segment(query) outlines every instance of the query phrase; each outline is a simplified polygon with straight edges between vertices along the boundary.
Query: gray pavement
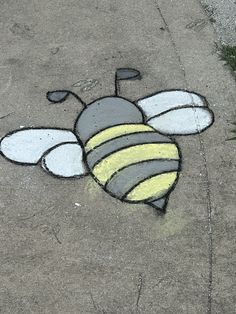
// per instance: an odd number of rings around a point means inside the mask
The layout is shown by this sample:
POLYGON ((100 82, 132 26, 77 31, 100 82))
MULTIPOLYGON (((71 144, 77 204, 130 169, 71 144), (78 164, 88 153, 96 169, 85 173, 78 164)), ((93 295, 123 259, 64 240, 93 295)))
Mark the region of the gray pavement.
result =
POLYGON ((200 0, 207 14, 213 22, 213 25, 216 30, 219 39, 223 44, 232 46, 236 45, 236 0, 200 0))
POLYGON ((71 128, 81 108, 72 98, 63 104, 50 105, 44 96, 48 90, 68 88, 80 80, 93 80, 89 91, 81 87, 81 82, 72 88, 87 102, 114 92, 113 76, 116 68, 128 66, 139 69, 143 75, 142 81, 126 82, 121 84, 121 95, 134 100, 158 90, 170 88, 186 88, 206 96, 215 114, 216 122, 211 128, 201 135, 177 138, 183 157, 183 170, 176 188, 171 195, 166 215, 161 216, 147 206, 122 203, 106 194, 89 176, 79 180, 60 180, 49 176, 38 167, 27 167, 15 165, 1 158, 0 169, 0 312, 4 314, 31 314, 144 313, 235 314, 235 261, 235 223, 236 219, 235 202, 236 182, 235 143, 227 141, 235 113, 236 92, 234 79, 218 58, 214 43, 216 39, 213 28, 199 2, 195 0, 145 0, 109 1, 76 0, 61 1, 49 0, 16 2, 11 0, 0 4, 1 28, 0 40, 1 92, 0 117, 12 113, 0 121, 0 137, 21 126, 43 126, 71 128))

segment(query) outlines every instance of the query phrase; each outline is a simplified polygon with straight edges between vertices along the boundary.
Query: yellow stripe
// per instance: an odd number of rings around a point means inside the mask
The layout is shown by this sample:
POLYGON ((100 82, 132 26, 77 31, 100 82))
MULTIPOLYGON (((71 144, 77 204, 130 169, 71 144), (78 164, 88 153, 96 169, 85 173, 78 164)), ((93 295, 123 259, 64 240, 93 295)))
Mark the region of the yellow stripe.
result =
POLYGON ((159 159, 179 159, 179 155, 178 150, 175 144, 163 143, 155 143, 149 144, 137 145, 127 148, 121 150, 113 153, 101 161, 94 167, 92 171, 95 177, 104 185, 110 177, 116 172, 120 169, 124 167, 140 161, 159 159))
POLYGON ((92 137, 87 143, 85 147, 86 152, 87 152, 93 149, 100 144, 106 141, 117 137, 123 135, 140 132, 156 131, 151 127, 143 124, 122 124, 124 125, 119 125, 108 128, 102 131, 101 131, 92 137))
POLYGON ((148 179, 141 183, 137 186, 127 195, 126 199, 132 201, 143 201, 147 200, 151 198, 159 198, 165 195, 169 189, 174 183, 177 177, 177 172, 169 172, 171 173, 166 173, 154 176, 154 177, 148 179))

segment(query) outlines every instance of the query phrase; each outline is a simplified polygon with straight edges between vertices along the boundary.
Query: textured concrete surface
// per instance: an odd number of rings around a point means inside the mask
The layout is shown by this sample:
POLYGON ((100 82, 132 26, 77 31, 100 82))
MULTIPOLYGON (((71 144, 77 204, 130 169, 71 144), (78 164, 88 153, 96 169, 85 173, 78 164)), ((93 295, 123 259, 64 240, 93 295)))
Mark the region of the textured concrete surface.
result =
POLYGON ((38 167, 26 167, 14 165, 1 158, 0 169, 0 312, 6 314, 48 313, 52 314, 115 313, 142 313, 235 314, 235 219, 236 165, 235 158, 236 144, 227 140, 235 113, 236 92, 234 80, 217 57, 214 44, 215 38, 214 31, 198 1, 194 0, 139 0, 129 0, 121 2, 104 0, 33 1, 25 0, 19 1, 1 1, 1 42, 0 55, 1 77, 1 99, 0 116, 9 115, 0 120, 0 136, 21 126, 53 126, 70 128, 82 107, 72 99, 62 104, 50 105, 44 96, 48 90, 72 87, 87 102, 114 91, 113 79, 115 68, 129 66, 139 69, 143 75, 142 81, 122 82, 121 89, 122 95, 134 100, 149 93, 168 88, 185 88, 201 93, 207 97, 216 116, 216 122, 209 130, 199 136, 177 137, 183 156, 183 170, 178 184, 170 199, 167 215, 161 216, 147 206, 124 204, 104 193, 89 176, 80 180, 61 180, 48 176, 38 167), (206 21, 199 27, 199 20, 206 21))
POLYGON ((218 37, 222 43, 229 45, 234 46, 236 45, 236 0, 200 0, 207 14, 210 18, 213 23, 213 25, 216 30, 218 37))

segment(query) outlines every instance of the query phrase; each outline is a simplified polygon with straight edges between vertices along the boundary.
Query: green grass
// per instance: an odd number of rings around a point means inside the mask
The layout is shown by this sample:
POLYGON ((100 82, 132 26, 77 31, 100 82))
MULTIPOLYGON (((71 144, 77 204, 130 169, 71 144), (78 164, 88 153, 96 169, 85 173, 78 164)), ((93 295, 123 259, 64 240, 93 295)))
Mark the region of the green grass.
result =
POLYGON ((227 64, 230 65, 234 72, 235 70, 236 72, 236 46, 231 46, 223 45, 221 49, 221 58, 226 61, 227 64))

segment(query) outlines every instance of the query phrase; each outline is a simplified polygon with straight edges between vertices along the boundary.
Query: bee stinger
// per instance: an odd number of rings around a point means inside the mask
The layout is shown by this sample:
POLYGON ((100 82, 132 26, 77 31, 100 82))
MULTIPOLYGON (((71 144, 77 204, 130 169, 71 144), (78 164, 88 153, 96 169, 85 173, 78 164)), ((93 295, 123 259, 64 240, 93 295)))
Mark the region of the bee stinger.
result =
POLYGON ((141 79, 140 72, 134 69, 122 69, 116 70, 115 81, 115 95, 100 98, 87 105, 82 100, 79 96, 70 91, 60 90, 47 93, 48 100, 52 102, 57 103, 65 101, 69 95, 73 95, 85 106, 76 120, 73 130, 50 128, 28 128, 12 131, 2 138, 0 149, 2 156, 15 163, 26 165, 34 165, 40 163, 43 169, 54 176, 68 178, 79 178, 89 174, 110 195, 122 201, 130 203, 143 203, 165 212, 169 196, 176 185, 181 168, 181 153, 179 147, 172 137, 176 135, 184 135, 197 134, 205 130, 214 123, 214 113, 208 108, 208 104, 205 98, 198 94, 183 90, 168 90, 155 93, 133 102, 119 96, 119 82, 122 80, 141 79))

